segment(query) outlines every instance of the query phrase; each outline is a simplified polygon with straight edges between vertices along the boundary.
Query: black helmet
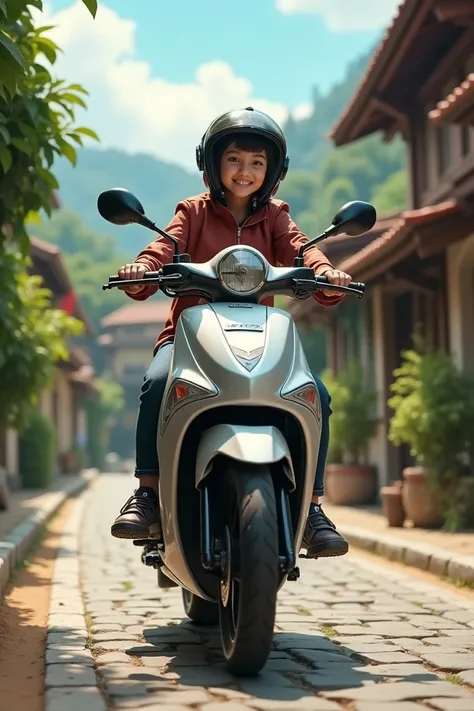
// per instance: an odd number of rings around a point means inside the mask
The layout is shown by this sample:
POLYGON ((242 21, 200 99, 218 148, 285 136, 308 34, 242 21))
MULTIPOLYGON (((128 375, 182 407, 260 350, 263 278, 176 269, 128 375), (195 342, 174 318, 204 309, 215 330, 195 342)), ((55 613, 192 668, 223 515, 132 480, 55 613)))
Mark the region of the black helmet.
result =
POLYGON ((269 157, 266 177, 261 188, 255 196, 253 203, 255 209, 265 204, 270 198, 280 181, 284 179, 288 170, 289 161, 285 136, 276 122, 268 115, 251 107, 227 112, 214 120, 209 126, 196 150, 196 157, 199 170, 204 172, 211 195, 225 205, 225 196, 220 177, 220 160, 218 145, 222 138, 233 135, 251 134, 256 136, 260 136, 270 143, 274 149, 269 157))

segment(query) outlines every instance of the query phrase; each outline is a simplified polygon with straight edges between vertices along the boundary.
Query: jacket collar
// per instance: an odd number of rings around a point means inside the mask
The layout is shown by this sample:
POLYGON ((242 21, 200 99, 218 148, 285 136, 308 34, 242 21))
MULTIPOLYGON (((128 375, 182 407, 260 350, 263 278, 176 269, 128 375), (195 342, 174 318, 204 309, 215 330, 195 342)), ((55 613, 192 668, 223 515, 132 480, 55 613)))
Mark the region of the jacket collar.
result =
MULTIPOLYGON (((207 193, 208 198, 213 208, 214 212, 226 221, 235 225, 237 221, 235 217, 231 211, 210 195, 210 193, 207 193)), ((245 226, 253 225, 261 221, 267 217, 268 208, 267 204, 258 210, 247 219, 245 223, 245 226)))

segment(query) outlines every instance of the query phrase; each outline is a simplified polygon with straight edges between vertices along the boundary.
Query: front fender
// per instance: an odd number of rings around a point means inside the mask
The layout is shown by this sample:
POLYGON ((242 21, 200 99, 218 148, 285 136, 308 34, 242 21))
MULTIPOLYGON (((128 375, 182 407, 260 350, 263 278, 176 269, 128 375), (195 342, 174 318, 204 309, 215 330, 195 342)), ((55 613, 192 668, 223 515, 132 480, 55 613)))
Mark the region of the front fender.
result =
POLYGON ((199 486, 212 469, 212 464, 215 457, 220 454, 234 460, 251 464, 271 464, 283 461, 285 474, 291 483, 291 491, 295 488, 295 476, 289 447, 282 433, 275 426, 253 426, 220 424, 211 428, 204 433, 198 448, 196 464, 196 488, 199 486))

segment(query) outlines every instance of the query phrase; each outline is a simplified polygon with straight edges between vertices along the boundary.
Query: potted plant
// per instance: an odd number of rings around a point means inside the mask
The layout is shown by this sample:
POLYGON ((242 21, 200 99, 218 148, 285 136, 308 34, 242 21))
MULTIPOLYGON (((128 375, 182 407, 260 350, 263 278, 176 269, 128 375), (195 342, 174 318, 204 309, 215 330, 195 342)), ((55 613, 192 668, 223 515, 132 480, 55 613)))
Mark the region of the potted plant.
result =
POLYGON ((409 350, 402 353, 402 365, 394 371, 395 379, 391 387, 393 394, 388 403, 393 410, 390 425, 389 438, 395 445, 408 444, 411 454, 417 460, 417 466, 406 468, 403 472, 403 500, 407 516, 415 526, 426 527, 437 526, 447 522, 451 530, 463 525, 459 507, 459 490, 472 491, 468 481, 460 485, 466 476, 469 480, 472 475, 474 444, 474 376, 459 371, 446 353, 426 350, 419 343, 418 350, 409 350))
POLYGON ((403 527, 406 516, 403 501, 403 497, 402 493, 403 489, 403 483, 400 479, 386 486, 380 488, 380 496, 382 503, 382 508, 387 520, 389 527, 403 527))
POLYGON ((331 395, 333 412, 330 422, 330 442, 325 481, 325 490, 328 500, 332 503, 342 505, 369 503, 374 499, 376 487, 376 477, 374 468, 368 464, 367 457, 369 441, 375 430, 375 422, 373 412, 378 394, 365 386, 363 368, 355 361, 350 361, 336 379, 329 370, 321 375, 331 395))

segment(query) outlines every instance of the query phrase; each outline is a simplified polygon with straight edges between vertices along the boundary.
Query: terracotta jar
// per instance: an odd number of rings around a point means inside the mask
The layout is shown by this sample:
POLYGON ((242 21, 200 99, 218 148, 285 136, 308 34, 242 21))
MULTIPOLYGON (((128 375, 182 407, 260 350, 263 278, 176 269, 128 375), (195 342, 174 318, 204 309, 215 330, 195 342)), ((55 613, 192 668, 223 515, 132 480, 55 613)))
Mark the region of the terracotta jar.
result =
POLYGON ((374 500, 376 488, 376 477, 374 468, 370 466, 358 465, 336 464, 330 464, 326 466, 325 481, 325 495, 332 504, 343 505, 371 503, 374 500))
POLYGON ((403 527, 405 519, 405 511, 402 498, 402 482, 395 482, 380 489, 380 495, 382 503, 382 508, 387 520, 389 527, 403 527))
POLYGON ((411 520, 414 527, 429 528, 435 528, 441 526, 443 519, 439 502, 430 490, 426 470, 421 466, 409 467, 403 470, 403 476, 404 482, 402 492, 402 497, 407 519, 411 520))

